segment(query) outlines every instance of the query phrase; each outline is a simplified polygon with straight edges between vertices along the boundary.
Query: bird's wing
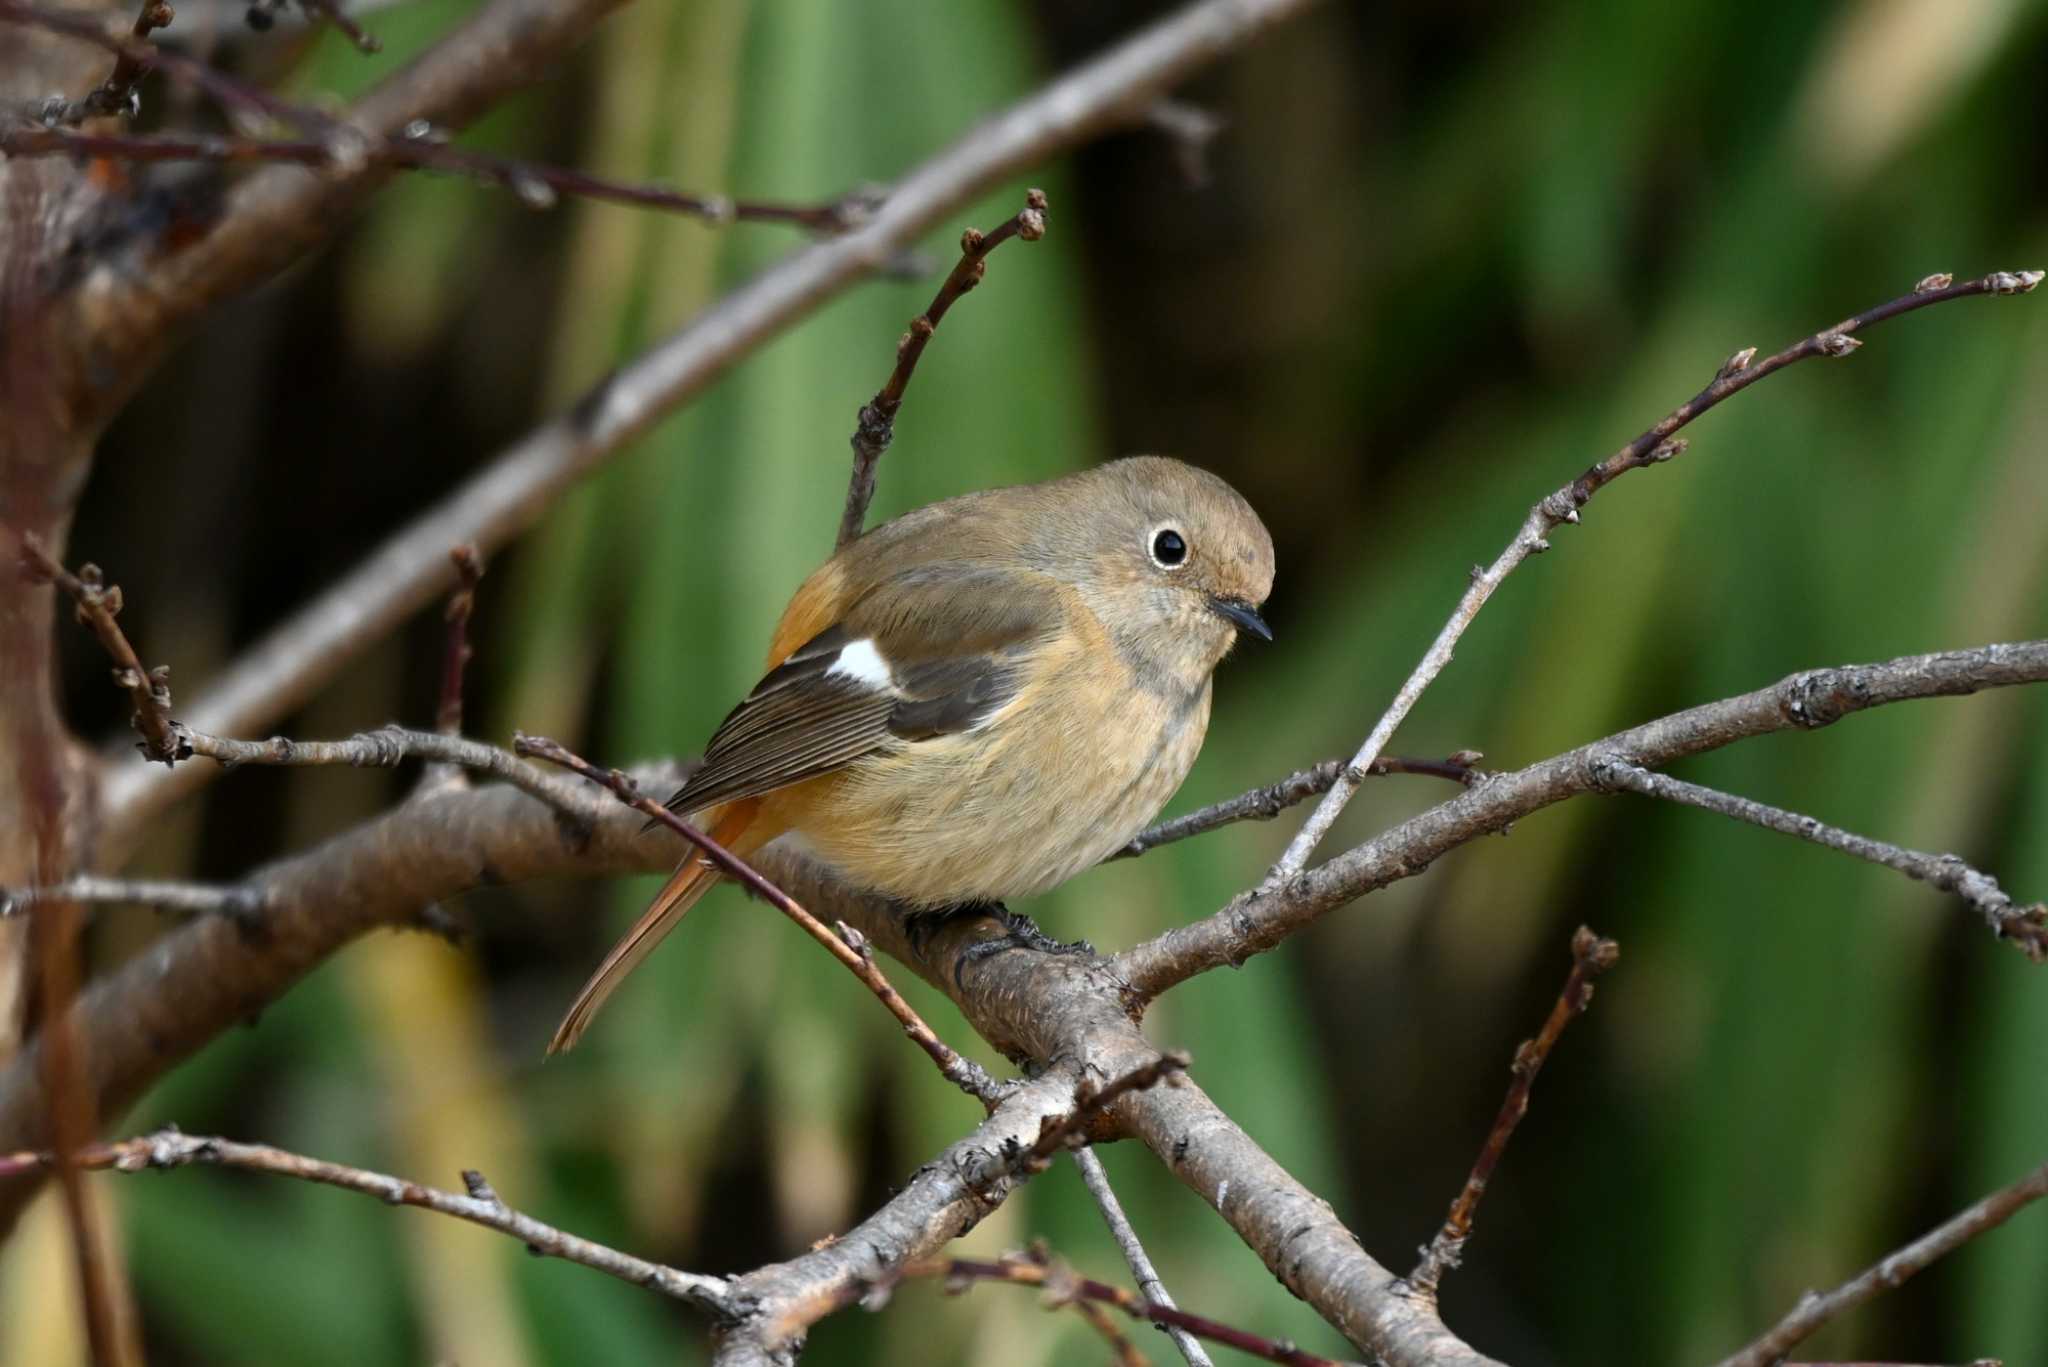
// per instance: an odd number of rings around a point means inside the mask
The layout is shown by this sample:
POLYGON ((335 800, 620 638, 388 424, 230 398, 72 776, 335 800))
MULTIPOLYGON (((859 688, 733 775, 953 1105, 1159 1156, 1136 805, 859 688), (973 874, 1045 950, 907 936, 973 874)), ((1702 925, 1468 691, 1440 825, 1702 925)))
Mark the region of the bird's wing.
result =
POLYGON ((1070 591, 1048 577, 1028 571, 923 566, 883 581, 782 660, 725 719, 706 746, 704 763, 667 805, 680 813, 765 793, 829 772, 879 750, 972 729, 1009 701, 1021 687, 1030 648, 1062 629, 1076 609, 1070 591))

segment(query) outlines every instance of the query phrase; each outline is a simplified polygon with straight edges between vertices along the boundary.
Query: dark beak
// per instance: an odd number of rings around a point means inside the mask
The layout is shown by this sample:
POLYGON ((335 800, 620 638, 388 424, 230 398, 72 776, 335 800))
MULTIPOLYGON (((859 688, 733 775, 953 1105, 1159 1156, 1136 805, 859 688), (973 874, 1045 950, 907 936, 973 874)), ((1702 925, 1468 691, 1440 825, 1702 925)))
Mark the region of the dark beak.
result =
POLYGON ((1212 597, 1208 601, 1212 610, 1241 629, 1269 642, 1273 640, 1273 633, 1266 622, 1252 605, 1240 599, 1212 597))

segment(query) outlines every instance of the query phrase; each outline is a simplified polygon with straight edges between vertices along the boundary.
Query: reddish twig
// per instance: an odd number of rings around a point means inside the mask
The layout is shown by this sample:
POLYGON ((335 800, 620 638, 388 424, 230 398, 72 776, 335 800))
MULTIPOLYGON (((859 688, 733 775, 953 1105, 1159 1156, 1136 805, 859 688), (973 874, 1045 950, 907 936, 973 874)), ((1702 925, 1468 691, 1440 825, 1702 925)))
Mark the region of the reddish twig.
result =
POLYGON ((2048 1195, 2048 1163, 2044 1163, 2013 1183, 1989 1195, 1920 1238, 1894 1252, 1835 1289, 1825 1293, 1808 1291, 1788 1314, 1766 1334, 1717 1367, 1769 1367, 1780 1362, 1791 1349, 1839 1315, 1890 1290, 1978 1236, 2004 1223, 2025 1206, 2048 1195))
POLYGON ((467 637, 468 623, 473 613, 476 589, 484 572, 484 561, 475 543, 462 543, 449 552, 458 577, 458 587, 451 595, 444 614, 448 629, 443 661, 440 699, 436 714, 436 730, 445 735, 458 736, 462 731, 464 672, 474 653, 467 637))
MULTIPOLYGON (((1113 860, 1134 857, 1161 846, 1245 820, 1270 820, 1292 806, 1329 790, 1344 772, 1347 761, 1331 759, 1226 800, 1156 824, 1137 834, 1128 845, 1109 857, 1113 860)), ((1486 775, 1476 767, 1484 756, 1476 750, 1462 750, 1440 760, 1395 756, 1378 756, 1368 768, 1369 777, 1399 774, 1438 777, 1469 787, 1486 775)))
POLYGON ((1124 1095, 1156 1086, 1183 1072, 1190 1066, 1191 1058, 1184 1050, 1167 1050, 1149 1063, 1134 1069, 1097 1088, 1085 1078, 1076 1086, 1073 1109, 1063 1115, 1048 1115, 1042 1119, 1038 1137, 1024 1157, 1027 1164, 1041 1165, 1062 1149, 1086 1142, 1090 1125, 1124 1095))
POLYGON ((133 42, 117 50, 115 66, 105 82, 78 101, 68 101, 59 96, 45 102, 38 112, 39 119, 50 124, 75 125, 89 118, 108 116, 133 117, 139 112, 139 84, 153 67, 152 48, 147 41, 155 30, 169 26, 175 16, 171 6, 162 0, 144 0, 130 30, 133 42))
POLYGON ((947 1080, 990 1106, 1007 1090, 978 1065, 945 1044, 890 983, 877 964, 872 946, 859 932, 841 922, 837 934, 740 857, 661 804, 642 795, 633 779, 621 770, 602 771, 551 739, 514 733, 514 753, 559 765, 609 790, 617 799, 685 838, 727 876, 789 917, 859 978, 899 1022, 905 1033, 926 1052, 947 1080))
POLYGON ((1129 1290, 1076 1274, 1070 1267, 1047 1256, 1041 1249, 1022 1255, 1010 1255, 994 1261, 970 1259, 928 1259, 907 1263, 897 1279, 926 1278, 939 1279, 949 1292, 960 1293, 979 1281, 1042 1288, 1049 1308, 1059 1308, 1074 1302, 1090 1302, 1115 1308, 1136 1321, 1175 1326, 1201 1338, 1220 1343, 1261 1360, 1293 1367, 1342 1367, 1338 1361, 1306 1352, 1289 1342, 1260 1336, 1187 1311, 1145 1300, 1129 1290))
POLYGON ((115 619, 124 605, 119 586, 104 583, 100 568, 88 563, 74 576, 52 557, 33 534, 22 535, 22 569, 32 583, 52 583, 75 601, 78 621, 92 629, 115 664, 114 682, 129 694, 135 709, 130 722, 141 737, 139 746, 146 758, 170 765, 192 753, 185 731, 172 717, 168 666, 146 669, 115 619))
POLYGON ((1618 960, 1620 946, 1582 926, 1572 937, 1573 964, 1562 991, 1537 1036, 1519 1045, 1511 1069, 1512 1081, 1492 1127, 1465 1184, 1451 1206, 1445 1222, 1424 1251, 1422 1259, 1408 1280, 1410 1286, 1433 1299, 1444 1271, 1458 1265, 1479 1204, 1514 1131, 1527 1111, 1533 1082, 1567 1026, 1591 1004, 1595 980, 1618 960))
MULTIPOLYGON (((565 1232, 508 1207, 479 1173, 464 1172, 467 1196, 269 1146, 185 1134, 172 1127, 145 1136, 84 1148, 73 1157, 78 1168, 128 1173, 203 1165, 266 1173, 332 1186, 372 1196, 394 1206, 405 1205, 447 1215, 518 1238, 534 1254, 565 1259, 717 1313, 727 1313, 726 1279, 683 1271, 644 1260, 565 1232)), ((56 1160, 47 1152, 26 1152, 0 1156, 0 1181, 47 1168, 56 1160)))
POLYGON ((1894 317, 1946 301, 1978 295, 2028 294, 2044 279, 2041 271, 1999 272, 1958 284, 1945 274, 1926 276, 1912 291, 1812 335, 1759 362, 1754 347, 1730 355, 1704 389, 1627 444, 1533 506, 1510 542, 1489 567, 1474 569, 1470 583, 1447 622, 1354 756, 1351 767, 1307 819, 1261 886, 1269 891, 1299 874, 1357 789, 1362 777, 1426 689, 1450 662, 1456 643, 1506 577, 1532 555, 1549 549, 1548 535, 1559 527, 1579 522, 1579 512, 1602 488, 1631 470, 1668 461, 1686 450, 1687 442, 1673 434, 1727 398, 1787 366, 1811 357, 1845 357, 1862 345, 1856 333, 1894 317))
POLYGON ((924 312, 914 319, 898 344, 895 366, 883 386, 859 412, 851 443, 855 457, 836 545, 843 548, 861 535, 874 493, 876 465, 893 440, 893 425, 909 382, 926 346, 948 310, 959 298, 982 282, 987 255, 1013 236, 1029 242, 1039 240, 1046 230, 1047 198, 1042 190, 1027 190, 1025 208, 987 234, 969 227, 961 236, 961 257, 924 312))

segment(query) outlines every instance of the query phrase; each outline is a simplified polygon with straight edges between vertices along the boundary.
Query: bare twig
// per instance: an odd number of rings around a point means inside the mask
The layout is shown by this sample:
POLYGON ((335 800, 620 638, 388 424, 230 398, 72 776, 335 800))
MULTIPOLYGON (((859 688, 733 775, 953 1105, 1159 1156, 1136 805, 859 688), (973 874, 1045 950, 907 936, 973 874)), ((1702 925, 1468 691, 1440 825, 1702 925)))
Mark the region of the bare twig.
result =
POLYGON ((1994 879, 1952 854, 1933 854, 1912 850, 1834 827, 1814 818, 1688 782, 1618 760, 1602 767, 1598 775, 1606 786, 1707 810, 1888 867, 1962 898, 1982 916, 1995 935, 2010 942, 2036 964, 2048 959, 2048 903, 2016 904, 1994 879))
MULTIPOLYGON (((1135 836, 1129 844, 1108 858, 1113 860, 1139 856, 1155 848, 1245 820, 1267 821, 1306 799, 1328 791, 1336 783, 1347 762, 1333 758, 1230 799, 1155 824, 1135 836)), ((1438 760, 1384 755, 1373 760, 1368 773, 1372 776, 1403 774, 1439 777, 1470 786, 1485 776, 1476 766, 1484 756, 1468 749, 1438 760)))
POLYGON ((192 753, 180 726, 171 718, 168 667, 146 670, 116 619, 124 604, 119 586, 106 584, 98 566, 86 563, 75 576, 51 557, 33 534, 23 534, 23 570, 32 582, 51 582, 75 601, 77 620, 91 628, 115 663, 114 682, 129 694, 135 710, 130 722, 141 737, 139 746, 146 758, 170 765, 192 753))
POLYGON ((486 772, 560 809, 564 804, 564 788, 508 751, 476 740, 389 726, 336 741, 298 741, 279 736, 260 741, 230 739, 196 731, 183 732, 193 755, 217 760, 225 769, 247 765, 297 767, 339 765, 368 768, 391 768, 410 758, 486 772))
POLYGON ((1898 315, 1942 302, 1979 295, 2028 294, 2043 280, 2043 271, 1998 272, 1958 284, 1945 274, 1924 278, 1913 291, 1814 334, 1759 362, 1752 347, 1733 354, 1703 390, 1578 478, 1535 503, 1514 536, 1490 566, 1473 570, 1470 584, 1445 625, 1354 756, 1352 764, 1307 819, 1261 886, 1269 891, 1298 875, 1358 788, 1362 776, 1423 693, 1449 663, 1458 640, 1505 578, 1530 556, 1549 549, 1548 535, 1561 526, 1578 523, 1580 511, 1602 488, 1628 471, 1670 460, 1684 451, 1688 443, 1673 434, 1725 399, 1789 365, 1816 356, 1843 357, 1862 345, 1857 332, 1898 315))
POLYGON ((443 661, 440 699, 436 714, 436 730, 444 735, 458 736, 462 730, 464 671, 474 654, 466 633, 474 608, 475 592, 484 572, 483 558, 473 543, 463 543, 450 551, 450 560, 456 571, 458 586, 451 596, 444 614, 448 629, 443 661))
MULTIPOLYGON (((129 162, 203 162, 219 164, 288 164, 323 170, 358 163, 397 170, 444 172, 510 191, 529 208, 548 209, 563 195, 698 218, 716 227, 741 222, 786 224, 813 233, 839 232, 858 211, 853 197, 815 206, 688 193, 653 183, 626 181, 578 170, 456 147, 440 141, 435 130, 423 123, 403 136, 368 143, 337 122, 321 138, 283 139, 200 133, 152 134, 89 133, 54 127, 0 127, 0 155, 15 157, 67 156, 129 162)), ((293 121, 319 123, 315 111, 300 111, 293 121)))
POLYGON ((51 902, 140 905, 171 912, 220 915, 242 922, 251 922, 268 908, 269 900, 260 889, 244 885, 219 886, 169 881, 117 879, 78 874, 57 884, 17 890, 0 889, 0 919, 30 913, 38 904, 51 902))
POLYGON ((140 99, 137 87, 153 66, 153 48, 147 41, 156 29, 167 27, 175 17, 171 6, 162 0, 144 0, 130 31, 133 41, 119 48, 113 70, 103 83, 80 100, 66 100, 59 96, 50 98, 36 113, 44 124, 72 126, 91 118, 110 116, 130 118, 139 112, 140 99))
POLYGON ((1663 717, 1513 772, 1492 774, 1462 794, 1375 836, 1272 890, 1250 889, 1207 917, 1178 926, 1112 957, 1110 962, 1134 1008, 1187 978, 1270 949, 1328 912, 1393 882, 1421 873, 1443 854, 1483 834, 1504 830, 1530 812, 1579 795, 1601 791, 1600 768, 1618 760, 1652 768, 1773 731, 1822 728, 1856 712, 1902 700, 1973 693, 1988 688, 2048 682, 2048 640, 2010 643, 1797 673, 1771 686, 1663 717))
MULTIPOLYGON (((1121 1251, 1143 1297, 1149 1303, 1172 1309, 1178 1309, 1121 1205, 1098 1155, 1091 1145, 1072 1150, 1072 1156, 1085 1185, 1121 1251)), ((1153 1322, 1168 1337, 1189 1367, 1214 1367, 1211 1359, 1200 1343, 1185 1327, 1157 1321, 1153 1322)))
MULTIPOLYGON (((272 726, 358 652, 443 591, 449 581, 446 549, 469 539, 488 552, 533 522, 562 492, 758 347, 848 287, 882 269, 908 244, 995 185, 1129 117, 1193 71, 1241 47, 1269 26, 1307 7, 1308 0, 1200 0, 1148 27, 991 117, 911 171, 843 233, 798 252, 742 286, 585 394, 568 411, 525 436, 461 489, 393 536, 351 572, 244 654, 185 711, 189 725, 218 734, 245 734, 272 726)), ((180 253, 174 279, 153 279, 146 303, 167 326, 283 264, 283 243, 303 241, 307 219, 335 217, 334 188, 294 179, 238 186, 226 222, 203 246, 180 253)), ((103 848, 118 858, 154 813, 207 780, 203 766, 168 771, 110 766, 102 784, 103 848)), ((438 73, 416 63, 388 96, 354 114, 393 128, 447 94, 440 85, 421 93, 430 77, 450 86, 475 79, 471 62, 438 73)), ((546 16, 511 12, 502 22, 522 36, 546 16)))
POLYGON ((913 319, 898 345, 895 366, 881 389, 860 410, 851 442, 854 456, 848 492, 836 543, 841 549, 861 535, 874 492, 876 465, 893 440, 893 425, 907 387, 926 345, 952 304, 983 281, 987 255, 1011 237, 1035 242, 1046 230, 1047 199, 1042 190, 1028 190, 1024 209, 986 235, 971 227, 962 233, 961 257, 923 314, 913 319))
MULTIPOLYGON (((340 6, 335 0, 297 0, 310 19, 325 20, 339 31, 364 55, 374 55, 382 51, 381 41, 361 28, 340 6)), ((247 18, 254 27, 268 27, 267 18, 274 7, 281 6, 283 0, 258 0, 248 9, 247 18), (257 14, 266 15, 266 22, 258 23, 257 14)))
POLYGON ((1619 959, 1619 945, 1581 926, 1572 939, 1573 964, 1563 988, 1537 1036, 1518 1046, 1511 1069, 1512 1079, 1502 1105, 1462 1190, 1452 1203, 1445 1222, 1423 1252, 1423 1256, 1407 1282, 1419 1292, 1433 1299, 1444 1272, 1460 1264, 1463 1249, 1470 1236, 1477 1208, 1519 1122, 1527 1111, 1534 1081, 1567 1026, 1591 1004, 1595 980, 1619 959))
POLYGON ((1978 1236, 2004 1223, 2021 1208, 2048 1195, 2048 1162, 2013 1183, 1988 1196, 1916 1240, 1890 1254, 1855 1277, 1827 1293, 1808 1292, 1775 1327, 1740 1352, 1722 1361, 1718 1367, 1768 1367, 1781 1361, 1790 1350, 1834 1318, 1890 1290, 1978 1236))
POLYGON ((1174 1325, 1196 1336, 1223 1344, 1261 1360, 1296 1367, 1340 1367, 1338 1361, 1303 1351, 1290 1342, 1263 1337, 1172 1307, 1147 1301, 1127 1289, 1080 1276, 1063 1263, 1048 1258, 1042 1251, 990 1261, 969 1259, 929 1259, 912 1262, 904 1267, 902 1277, 941 1279, 949 1291, 963 1291, 978 1281, 1042 1288, 1054 1307, 1081 1300, 1112 1306, 1137 1321, 1174 1325))
POLYGON ((601 770, 549 738, 516 734, 513 748, 518 755, 536 757, 563 767, 612 792, 621 802, 683 836, 726 875, 795 922, 859 978, 899 1022, 905 1033, 927 1053, 947 1081, 992 1107, 1007 1089, 979 1066, 944 1043, 890 983, 877 964, 872 947, 858 932, 843 924, 836 933, 741 858, 666 807, 641 794, 635 781, 621 770, 601 770))
MULTIPOLYGON (((519 1239, 533 1253, 574 1262, 717 1314, 727 1312, 726 1279, 687 1272, 642 1259, 563 1231, 508 1207, 477 1173, 464 1173, 470 1194, 461 1195, 384 1174, 317 1159, 269 1146, 187 1134, 170 1127, 141 1137, 85 1148, 74 1157, 79 1168, 127 1173, 202 1165, 260 1172, 338 1187, 380 1199, 388 1204, 410 1206, 457 1218, 519 1239)), ((0 1156, 0 1180, 51 1166, 54 1156, 41 1151, 0 1156)))
POLYGON ((1211 178, 1208 156, 1210 145, 1226 126, 1226 121, 1214 112, 1195 104, 1169 98, 1156 102, 1146 110, 1145 123, 1165 136, 1172 148, 1177 168, 1184 183, 1192 189, 1206 186, 1211 178))
POLYGON ((1109 1110, 1122 1096, 1161 1084, 1186 1070, 1192 1060, 1184 1050, 1167 1050, 1148 1063, 1132 1069, 1098 1087, 1085 1079, 1076 1086, 1072 1110, 1063 1115, 1045 1117, 1035 1144, 1024 1154, 1025 1162, 1041 1165, 1063 1147, 1077 1147, 1087 1142, 1090 1125, 1109 1110))

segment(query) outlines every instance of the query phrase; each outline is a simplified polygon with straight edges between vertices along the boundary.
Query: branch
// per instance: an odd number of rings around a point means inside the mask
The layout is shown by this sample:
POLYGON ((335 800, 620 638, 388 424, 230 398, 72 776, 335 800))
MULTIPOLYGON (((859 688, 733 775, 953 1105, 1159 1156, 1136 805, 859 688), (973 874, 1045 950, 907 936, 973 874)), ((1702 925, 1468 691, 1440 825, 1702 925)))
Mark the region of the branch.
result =
POLYGON ((1725 399, 1791 364, 1816 356, 1845 357, 1863 345, 1856 332, 1901 314, 1962 297, 2029 293, 2044 279, 2042 271, 1999 272, 1956 285, 1946 273, 1925 277, 1911 292, 1808 337, 1757 363, 1753 347, 1733 354, 1702 391, 1610 456, 1532 506, 1521 527, 1490 566, 1474 570, 1470 584, 1448 620, 1354 757, 1352 764, 1303 825, 1260 887, 1269 893, 1299 874, 1358 788, 1363 775, 1423 693, 1450 662, 1456 643, 1506 577, 1530 556, 1549 549, 1548 535, 1559 527, 1579 522, 1579 512, 1602 488, 1629 471, 1670 460, 1684 451, 1688 443, 1673 434, 1725 399))
MULTIPOLYGON (((316 1159, 270 1146, 185 1134, 172 1127, 144 1136, 81 1150, 72 1160, 81 1168, 129 1173, 203 1165, 266 1173, 340 1188, 376 1198, 390 1205, 410 1206, 457 1218, 516 1238, 533 1254, 571 1261, 717 1314, 730 1313, 727 1279, 688 1272, 645 1260, 563 1231, 507 1206, 478 1172, 463 1173, 468 1195, 460 1195, 371 1171, 316 1159)), ((56 1160, 46 1152, 24 1152, 0 1157, 0 1180, 47 1168, 56 1160)))
POLYGON ((893 424, 908 384, 928 342, 952 304, 983 281, 987 256, 1011 236, 1027 241, 1039 241, 1046 229, 1047 198, 1042 190, 1027 190, 1025 208, 986 235, 971 227, 961 234, 961 257, 923 314, 913 319, 898 344, 895 366, 881 389, 859 412, 851 445, 855 455, 836 545, 842 549, 860 536, 875 489, 875 471, 879 459, 893 441, 893 424))
MULTIPOLYGON (((1177 1308, 1118 1199, 1100 1159, 1091 1145, 1072 1150, 1074 1161, 1089 1192, 1124 1257, 1142 1296, 1150 1303, 1169 1309, 1177 1308)), ((1153 1324, 1168 1336, 1189 1367, 1213 1367, 1212 1361, 1197 1339, 1185 1327, 1154 1319, 1153 1324)))
POLYGON ((546 210, 566 196, 698 218, 715 227, 742 222, 787 224, 819 235, 840 231, 860 212, 858 194, 815 206, 690 193, 651 183, 627 181, 583 171, 452 146, 425 120, 395 136, 370 141, 345 124, 312 110, 265 100, 266 113, 325 131, 322 137, 294 139, 262 138, 206 133, 140 134, 87 133, 46 126, 0 127, 0 155, 23 158, 69 157, 140 163, 281 164, 330 173, 370 167, 395 171, 434 171, 457 175, 511 192, 528 208, 546 210))
POLYGON ((1199 972, 1241 962, 1276 945, 1332 910, 1393 882, 1421 873, 1436 859, 1478 836, 1500 831, 1536 810, 1579 795, 1602 791, 1604 770, 1618 763, 1653 768, 1750 737, 1791 729, 1818 729, 1860 710, 1908 699, 1971 694, 1985 689, 2048 681, 2048 640, 2035 640, 1796 673, 1769 687, 1667 716, 1513 772, 1493 774, 1465 792, 1292 879, 1279 889, 1251 889, 1206 918, 1175 928, 1113 957, 1110 967, 1121 977, 1134 1008, 1199 972))
MULTIPOLYGON (((1233 798, 1157 823, 1136 835, 1129 844, 1108 858, 1114 860, 1139 856, 1153 849, 1244 820, 1269 820, 1308 798, 1329 791, 1346 767, 1342 760, 1331 759, 1233 798)), ((1469 787, 1486 776, 1475 767, 1484 756, 1479 752, 1464 749, 1440 761, 1385 755, 1372 760, 1368 775, 1412 774, 1445 778, 1469 787)))
MULTIPOLYGON (((382 51, 381 41, 365 31, 343 12, 336 0, 297 0, 310 21, 325 20, 339 31, 364 55, 374 55, 382 51)), ((285 0, 252 0, 245 13, 245 19, 249 26, 260 31, 268 30, 274 22, 274 14, 284 7, 285 0)))
POLYGON ((105 81, 85 97, 74 102, 55 95, 40 108, 37 115, 44 123, 72 126, 94 117, 109 116, 132 118, 139 112, 139 83, 153 66, 153 50, 146 42, 156 29, 167 27, 175 17, 171 6, 161 0, 145 0, 130 30, 134 42, 118 48, 114 69, 105 81))
POLYGON ((1592 999, 1594 980, 1614 965, 1619 955, 1619 946, 1581 926, 1572 939, 1573 964, 1563 988, 1537 1036, 1519 1045, 1511 1069, 1512 1080, 1502 1105, 1465 1184, 1408 1282, 1433 1300, 1444 1272, 1459 1265, 1478 1207, 1493 1174, 1528 1106, 1534 1081, 1567 1026, 1587 1009, 1592 999))
POLYGON ((2048 902, 2018 906, 1996 881, 1952 854, 1937 855, 1911 850, 1837 828, 1812 818, 1623 763, 1609 765, 1599 777, 1612 788, 1704 809, 1879 864, 1959 896, 1980 913, 1996 936, 2011 942, 2034 963, 2048 961, 2048 902))
POLYGON ((621 770, 602 771, 549 738, 516 735, 514 743, 517 755, 535 756, 567 769, 611 792, 620 802, 682 836, 730 878, 783 913, 849 969, 885 1006, 910 1038, 925 1051, 945 1079, 990 1107, 1008 1090, 979 1066, 946 1045, 898 992, 877 965, 872 948, 859 932, 841 922, 836 934, 742 858, 662 804, 642 795, 633 779, 621 770))
MULTIPOLYGON (((1198 69, 1245 45, 1264 28, 1306 7, 1309 0, 1202 0, 1149 27, 988 119, 908 174, 864 220, 841 235, 800 250, 742 286, 583 396, 569 412, 536 429, 455 494, 390 539, 361 565, 242 656, 186 713, 190 725, 221 735, 267 728, 305 700, 349 658, 447 589, 447 546, 471 540, 487 553, 533 522, 559 494, 766 341, 888 262, 905 246, 994 185, 1129 119, 1131 112, 1198 69)), ((299 240, 327 202, 294 171, 289 182, 257 177, 237 188, 232 230, 222 228, 184 277, 163 281, 181 315, 257 275, 234 254, 299 240), (288 233, 276 226, 286 216, 301 225, 288 233)), ((150 817, 204 781, 205 770, 189 766, 173 771, 109 769, 102 784, 103 848, 119 857, 150 817)), ((455 78, 427 60, 419 73, 357 109, 354 121, 449 117, 423 96, 455 78)), ((509 25, 531 0, 499 0, 490 14, 509 25)), ((574 10, 592 23, 603 0, 588 0, 574 10)), ((484 57, 500 50, 503 38, 482 44, 484 57)), ((545 30, 553 20, 527 19, 545 30)))
POLYGON ((1172 1326, 1186 1333, 1219 1342, 1261 1360, 1296 1367, 1342 1367, 1336 1360, 1304 1352, 1290 1342, 1265 1338, 1159 1302, 1145 1300, 1131 1291, 1077 1275, 1071 1268, 1039 1251, 1022 1256, 1010 1255, 996 1261, 961 1259, 922 1260, 905 1266, 903 1278, 933 1278, 945 1281, 948 1291, 963 1291, 978 1281, 1042 1288, 1050 1309, 1081 1301, 1115 1307, 1134 1320, 1172 1326))
POLYGON ((252 930, 269 904, 262 891, 243 885, 215 886, 171 881, 114 879, 79 874, 54 885, 13 890, 0 888, 0 919, 29 914, 38 904, 51 903, 145 905, 162 911, 224 916, 252 930))
POLYGON ((92 629, 115 664, 114 682, 129 694, 135 709, 130 722, 142 738, 139 746, 146 758, 169 766, 193 753, 181 729, 171 717, 167 666, 146 670, 116 619, 124 604, 119 586, 104 584, 101 569, 88 562, 75 577, 51 557, 34 533, 22 533, 22 571, 31 583, 53 583, 75 601, 77 620, 92 629))
POLYGON ((1974 1238, 2004 1223, 2022 1208, 2048 1194, 2048 1162, 2011 1184, 1988 1196, 1910 1244, 1898 1249, 1854 1278, 1827 1293, 1808 1292, 1772 1330, 1735 1355, 1723 1360, 1718 1367, 1769 1367, 1780 1362, 1790 1350, 1834 1318, 1897 1286, 1974 1238))
POLYGON ((1076 1086, 1072 1109, 1063 1115, 1047 1117, 1036 1140, 1025 1156, 1025 1162, 1041 1166, 1063 1147, 1085 1148, 1090 1125, 1109 1111, 1122 1097, 1174 1080, 1187 1069, 1192 1059, 1184 1050, 1168 1050, 1144 1065, 1131 1069, 1099 1088, 1084 1077, 1076 1086))

